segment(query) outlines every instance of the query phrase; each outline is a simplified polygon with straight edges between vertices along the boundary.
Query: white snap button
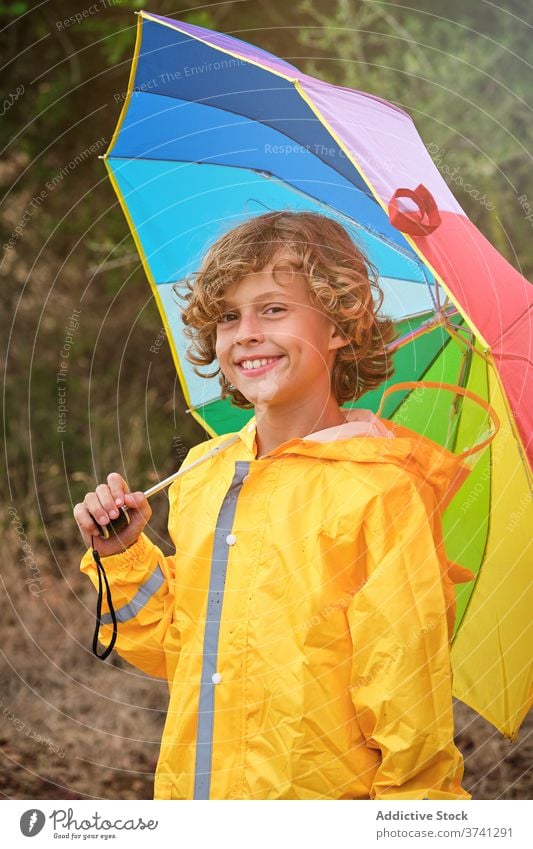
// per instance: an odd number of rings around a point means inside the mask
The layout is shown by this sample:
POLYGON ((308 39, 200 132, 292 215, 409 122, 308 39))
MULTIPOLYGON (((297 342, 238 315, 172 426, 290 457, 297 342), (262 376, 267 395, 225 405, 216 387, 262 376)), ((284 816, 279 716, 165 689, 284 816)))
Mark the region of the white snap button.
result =
POLYGON ((246 474, 243 478, 243 482, 247 481, 250 477, 250 474, 246 474))
POLYGON ((251 422, 248 426, 248 432, 252 432, 254 429, 254 424, 252 423, 251 422))
POLYGON ((217 684, 221 683, 222 679, 222 675, 217 672, 213 674, 211 679, 213 684, 217 684))
POLYGON ((233 534, 229 534, 226 538, 226 543, 229 545, 233 545, 235 544, 237 539, 235 535, 233 534))

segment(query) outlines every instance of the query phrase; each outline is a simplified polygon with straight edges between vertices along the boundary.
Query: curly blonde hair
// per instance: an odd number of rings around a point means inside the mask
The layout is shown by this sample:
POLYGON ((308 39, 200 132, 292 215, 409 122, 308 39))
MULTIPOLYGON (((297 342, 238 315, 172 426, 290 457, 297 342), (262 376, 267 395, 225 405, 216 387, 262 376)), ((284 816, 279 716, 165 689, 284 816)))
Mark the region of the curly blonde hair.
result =
POLYGON ((335 325, 348 343, 337 350, 332 375, 332 391, 339 404, 356 400, 367 391, 377 387, 394 373, 392 355, 387 353, 386 346, 398 336, 391 318, 377 316, 384 297, 378 282, 378 273, 341 224, 329 217, 311 212, 294 212, 282 210, 263 214, 245 221, 220 237, 207 251, 198 270, 180 283, 186 287, 186 295, 174 284, 175 292, 186 304, 181 314, 187 338, 192 340, 186 355, 198 375, 206 378, 219 375, 223 398, 230 396, 237 407, 248 408, 253 406, 238 389, 229 382, 219 368, 209 374, 199 371, 198 367, 209 365, 216 360, 215 348, 217 329, 226 289, 249 273, 261 271, 283 248, 288 248, 295 259, 289 261, 293 268, 305 274, 309 284, 309 297, 335 325), (377 297, 374 303, 373 288, 377 297))

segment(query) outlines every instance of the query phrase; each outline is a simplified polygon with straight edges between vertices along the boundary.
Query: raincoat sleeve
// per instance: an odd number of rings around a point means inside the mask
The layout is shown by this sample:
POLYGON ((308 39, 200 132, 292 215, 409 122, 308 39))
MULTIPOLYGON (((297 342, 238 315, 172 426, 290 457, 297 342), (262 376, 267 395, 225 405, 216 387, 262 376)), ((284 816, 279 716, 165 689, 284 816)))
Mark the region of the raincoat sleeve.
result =
MULTIPOLYGON (((114 649, 128 662, 155 677, 166 678, 169 673, 168 664, 176 663, 179 652, 179 634, 173 620, 176 565, 175 555, 164 556, 159 548, 143 533, 136 542, 122 553, 101 558, 110 586, 113 604, 117 618, 117 640, 114 649)), ((98 588, 98 576, 90 548, 82 558, 80 570, 88 575, 94 586, 98 588)), ((100 629, 100 639, 107 646, 112 634, 112 626, 105 624, 100 629)), ((169 518, 175 503, 176 481, 169 491, 170 506, 169 518)), ((103 622, 110 621, 104 592, 102 607, 103 622)))
POLYGON ((447 602, 450 596, 439 511, 435 509, 433 490, 421 481, 417 483, 405 473, 384 495, 374 498, 369 506, 364 531, 367 560, 366 581, 352 599, 347 611, 353 646, 353 660, 350 687, 355 711, 368 747, 379 750, 381 759, 373 780, 370 797, 376 799, 469 799, 471 795, 461 788, 463 758, 454 744, 447 602))

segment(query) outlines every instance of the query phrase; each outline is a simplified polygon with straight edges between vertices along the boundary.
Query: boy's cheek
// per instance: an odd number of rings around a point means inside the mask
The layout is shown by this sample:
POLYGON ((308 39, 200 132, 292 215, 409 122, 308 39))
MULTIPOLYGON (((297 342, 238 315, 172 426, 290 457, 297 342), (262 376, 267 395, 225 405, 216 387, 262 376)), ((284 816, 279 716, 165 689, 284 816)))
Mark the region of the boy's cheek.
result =
POLYGON ((237 370, 235 367, 232 371, 230 364, 222 358, 218 358, 218 362, 222 372, 226 378, 229 378, 231 373, 232 380, 237 374, 237 370))
POLYGON ((220 344, 217 339, 217 343, 215 345, 215 354, 218 360, 221 367, 227 367, 230 359, 229 356, 228 344, 224 345, 220 344))

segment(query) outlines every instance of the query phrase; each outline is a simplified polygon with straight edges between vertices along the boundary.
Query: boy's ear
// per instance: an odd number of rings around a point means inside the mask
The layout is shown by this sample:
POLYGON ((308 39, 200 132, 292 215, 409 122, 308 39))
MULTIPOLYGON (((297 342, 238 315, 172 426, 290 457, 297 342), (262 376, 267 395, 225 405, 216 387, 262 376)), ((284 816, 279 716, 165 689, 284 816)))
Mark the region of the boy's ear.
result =
POLYGON ((333 325, 331 325, 330 335, 330 339, 329 350, 335 350, 341 348, 348 344, 350 340, 344 337, 341 333, 339 329, 333 325))

